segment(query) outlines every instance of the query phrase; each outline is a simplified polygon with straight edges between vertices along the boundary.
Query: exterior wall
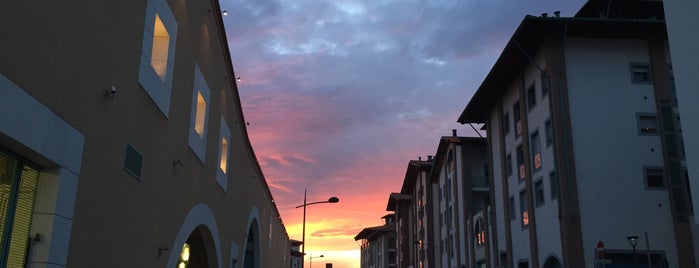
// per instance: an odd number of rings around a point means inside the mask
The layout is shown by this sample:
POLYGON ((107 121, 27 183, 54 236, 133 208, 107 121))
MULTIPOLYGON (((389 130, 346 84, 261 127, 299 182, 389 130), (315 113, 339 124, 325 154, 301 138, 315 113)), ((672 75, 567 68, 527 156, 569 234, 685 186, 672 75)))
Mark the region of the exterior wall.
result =
MULTIPOLYGON (((692 138, 699 135, 699 111, 693 107, 699 101, 699 93, 695 89, 699 82, 699 71, 696 67, 696 62, 699 62, 699 54, 696 50, 699 45, 699 38, 693 34, 687 34, 687 29, 699 24, 699 18, 695 15, 699 9, 699 2, 686 0, 663 1, 671 55, 676 93, 679 105, 679 111, 683 122, 682 127, 682 132, 684 139, 684 147, 691 191, 695 216, 699 205, 699 152, 699 140, 692 138)), ((694 256, 699 257, 699 233, 699 227, 695 224, 692 232, 694 237, 694 256)))
POLYGON ((506 240, 508 238, 505 232, 505 221, 509 222, 508 211, 505 207, 503 196, 503 176, 507 176, 504 171, 504 156, 501 151, 500 141, 503 135, 503 131, 502 127, 503 122, 499 112, 495 111, 490 114, 490 118, 487 125, 489 129, 488 136, 490 142, 487 144, 488 154, 492 160, 492 167, 490 168, 491 176, 493 177, 491 187, 491 195, 493 195, 491 206, 495 207, 495 212, 493 216, 495 223, 492 228, 492 232, 497 234, 497 246, 492 249, 493 260, 497 259, 497 262, 493 262, 493 267, 497 267, 496 264, 504 267, 506 264, 500 259, 500 255, 507 252, 507 244, 506 240))
MULTIPOLYGON (((636 121, 636 113, 656 113, 653 84, 631 84, 629 62, 650 62, 647 44, 644 40, 621 40, 569 39, 565 53, 571 115, 572 137, 576 161, 583 241, 586 248, 592 248, 599 241, 603 241, 607 249, 630 250, 625 238, 628 234, 642 236, 647 230, 652 250, 663 250, 671 267, 678 267, 675 245, 675 237, 671 235, 673 228, 668 191, 647 189, 644 180, 643 166, 663 166, 662 144, 658 135, 640 135, 636 121)), ((585 260, 593 260, 594 251, 585 251, 585 260)))
POLYGON ((33 262, 75 267, 165 266, 176 256, 190 233, 203 225, 209 232, 208 250, 215 256, 209 264, 216 267, 228 267, 243 262, 248 230, 255 229, 257 245, 256 267, 286 267, 290 266, 288 239, 249 144, 232 73, 228 67, 229 61, 219 15, 209 12, 220 8, 207 1, 193 3, 154 1, 171 9, 177 24, 177 36, 169 109, 165 115, 138 82, 147 1, 112 2, 95 5, 84 3, 47 3, 36 1, 0 4, 0 35, 5 37, 0 44, 0 74, 5 77, 2 93, 10 80, 46 112, 23 113, 22 106, 6 113, 35 124, 32 134, 27 136, 18 131, 26 130, 26 126, 13 124, 3 119, 0 144, 43 166, 47 174, 41 178, 40 189, 58 192, 60 208, 67 212, 59 219, 47 219, 49 211, 36 207, 35 230, 51 238, 39 242, 32 250, 33 262), (188 145, 195 65, 199 66, 211 91, 204 161, 200 160, 188 145), (225 189, 217 182, 221 119, 229 126, 231 135, 227 185, 225 189), (131 144, 143 154, 143 175, 138 179, 123 170, 125 144, 131 144), (62 157, 78 151, 78 163, 60 163, 62 157), (39 133, 53 133, 71 128, 70 134, 41 138, 39 133), (118 89, 113 98, 106 98, 104 92, 114 86, 118 89), (56 158, 53 151, 64 145, 69 147, 56 158), (103 244, 95 248, 95 241, 120 241, 103 244), (53 122, 44 120, 45 115, 56 118, 53 122), (38 144, 24 137, 37 137, 38 144), (46 126, 36 126, 36 122, 45 122, 46 126), (74 185, 62 189, 64 183, 74 185))

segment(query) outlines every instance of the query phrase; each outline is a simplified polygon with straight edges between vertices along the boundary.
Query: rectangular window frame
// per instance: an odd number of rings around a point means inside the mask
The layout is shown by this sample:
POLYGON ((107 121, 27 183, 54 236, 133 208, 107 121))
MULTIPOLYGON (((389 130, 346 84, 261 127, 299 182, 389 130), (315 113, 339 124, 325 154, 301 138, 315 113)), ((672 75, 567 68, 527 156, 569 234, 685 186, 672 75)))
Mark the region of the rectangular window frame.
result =
POLYGON ((190 114, 190 122, 188 144, 191 149, 202 163, 206 163, 206 149, 209 127, 211 104, 211 90, 198 64, 195 64, 194 76, 191 111, 190 114), (198 115, 199 100, 199 96, 203 97, 206 104, 205 106, 203 118, 203 130, 201 135, 196 131, 198 118, 200 121, 202 115, 198 115))
POLYGON ((541 152, 540 137, 539 132, 537 127, 530 135, 530 140, 531 162, 533 173, 535 173, 540 170, 541 170, 543 165, 541 157, 541 152))
POLYGON ((216 179, 218 184, 224 192, 228 192, 227 191, 228 180, 231 168, 231 143, 231 131, 226 122, 225 118, 221 115, 220 122, 220 128, 218 141, 219 143, 218 159, 217 166, 217 174, 216 179), (222 143, 224 139, 228 141, 228 144, 225 149, 222 143), (225 163, 223 163, 224 159, 223 158, 224 153, 226 156, 225 163), (225 171, 221 166, 225 164, 225 171))
POLYGON ((510 130, 509 119, 509 113, 507 112, 505 112, 502 117, 502 120, 503 132, 505 135, 509 134, 510 130))
POLYGON ((637 133, 642 136, 658 136, 659 134, 659 125, 658 118, 657 114, 651 113, 636 113, 637 133), (646 123, 647 121, 642 120, 645 118, 652 118, 650 117, 654 118, 655 124, 655 128, 648 127, 646 123))
POLYGON ((545 131, 546 147, 548 148, 552 146, 553 144, 553 137, 554 139, 552 122, 551 118, 550 118, 545 121, 545 131))
POLYGON ((536 91, 536 87, 535 84, 531 84, 527 89, 526 91, 527 101, 527 107, 530 112, 536 107, 537 103, 536 91))
POLYGON ((545 192, 543 184, 543 177, 540 177, 535 180, 534 185, 534 200, 536 207, 540 207, 544 205, 545 203, 545 192))
POLYGON ((526 189, 524 189, 519 192, 519 198, 520 212, 521 218, 520 222, 522 227, 522 229, 527 229, 529 224, 529 212, 527 208, 526 191, 526 189))
POLYGON ((558 199, 559 195, 559 183, 558 176, 555 169, 549 171, 549 178, 550 192, 550 196, 551 200, 555 200, 558 199))
POLYGON ((543 99, 549 94, 550 88, 550 82, 548 76, 545 72, 542 72, 540 75, 541 94, 541 99, 543 99))
POLYGON ((653 82, 652 67, 650 63, 644 62, 630 62, 629 67, 631 82, 634 84, 652 84, 653 82), (638 76, 643 74, 643 68, 648 72, 645 74, 645 78, 638 76))
POLYGON ((516 219, 516 213, 517 215, 516 208, 515 197, 512 195, 510 195, 509 200, 509 218, 511 221, 516 219))
POLYGON ((513 170, 512 163, 513 165, 511 153, 508 153, 506 156, 506 162, 505 160, 506 170, 506 174, 508 178, 513 175, 513 170))
POLYGON ((141 47, 141 55, 138 72, 138 82, 154 102, 161 113, 168 119, 173 84, 175 55, 177 39, 178 24, 167 2, 163 0, 147 0, 144 28, 141 47), (158 74, 153 65, 153 49, 167 46, 167 52, 154 56, 162 58, 165 54, 167 58, 165 61, 164 73, 158 74), (168 40, 164 41, 160 41, 156 40, 157 36, 156 29, 157 26, 162 26, 167 33, 168 40), (167 45, 161 43, 166 41, 167 45))
POLYGON ((512 109, 513 117, 513 123, 515 131, 515 136, 516 138, 520 136, 521 136, 522 130, 521 120, 520 115, 520 106, 519 101, 516 101, 513 105, 513 111, 512 109))
MULTIPOLYGON (((668 177, 663 166, 643 166, 643 171, 644 185, 646 190, 667 190, 668 186, 668 181, 667 179, 668 177), (650 186, 649 181, 649 175, 652 171, 654 172, 659 171, 661 178, 662 186, 650 186)), ((658 173, 653 173, 656 174, 658 173)))

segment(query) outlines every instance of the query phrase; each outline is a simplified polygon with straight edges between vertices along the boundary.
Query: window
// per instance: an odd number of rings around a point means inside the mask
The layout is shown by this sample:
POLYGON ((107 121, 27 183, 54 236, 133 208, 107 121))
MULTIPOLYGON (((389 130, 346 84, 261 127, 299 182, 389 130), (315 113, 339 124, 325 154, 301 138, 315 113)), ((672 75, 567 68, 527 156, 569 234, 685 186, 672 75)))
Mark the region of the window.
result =
POLYGON ((542 166, 541 159, 540 147, 539 136, 538 131, 535 131, 530 137, 530 147, 532 159, 533 167, 534 171, 538 171, 541 167, 542 166))
POLYGON ((27 267, 28 246, 32 241, 30 240, 33 235, 32 230, 32 222, 34 218, 34 208, 37 197, 37 191, 40 172, 30 164, 12 156, 0 153, 0 250, 0 267, 27 267))
POLYGON ((515 132, 517 137, 518 136, 521 134, 522 130, 522 128, 520 120, 520 114, 519 102, 515 102, 513 105, 513 117, 515 128, 515 132))
POLYGON ((645 184, 647 189, 665 189, 666 186, 664 174, 664 171, 662 167, 644 167, 644 171, 643 169, 645 180, 645 184))
POLYGON ((535 204, 538 208, 538 206, 542 206, 544 203, 544 192, 542 180, 540 177, 535 183, 534 186, 535 200, 535 204))
POLYGON ((631 63, 630 66, 632 83, 636 83, 647 84, 652 83, 652 78, 650 65, 647 63, 631 63))
POLYGON ((518 169, 518 177, 522 182, 525 178, 525 174, 524 159, 522 146, 521 145, 517 147, 517 156, 516 154, 517 160, 516 158, 518 169))
POLYGON ((139 83, 153 100, 161 112, 167 117, 169 116, 170 97, 172 89, 172 82, 175 51, 175 47, 177 36, 177 22, 166 1, 162 0, 147 0, 144 31, 141 52, 141 57, 139 67, 139 75, 138 79, 139 83))
POLYGON ((452 150, 451 149, 448 153, 447 161, 448 163, 448 170, 450 173, 453 172, 455 167, 454 154, 452 150))
POLYGON ((637 116, 637 121, 638 131, 640 135, 657 135, 657 131, 658 127, 657 119, 655 114, 644 114, 638 113, 637 116))
POLYGON ((141 179, 142 163, 143 158, 142 154, 131 145, 127 144, 124 160, 124 164, 123 168, 129 173, 138 179, 141 179))
POLYGON ((534 85, 531 85, 527 90, 527 106, 529 110, 533 109, 536 105, 536 90, 534 85))
POLYGON ((481 248, 485 243, 485 230, 481 218, 479 218, 475 221, 474 232, 474 237, 476 241, 476 245, 481 248))
POLYGON ((526 194, 526 190, 524 190, 519 193, 520 211, 522 217, 521 219, 522 227, 525 228, 527 227, 529 223, 527 205, 526 194))
POLYGON ((509 126, 509 115, 507 112, 503 114, 502 121, 502 125, 504 134, 508 134, 510 129, 509 126))
POLYGON ((550 82, 548 76, 544 73, 542 72, 540 75, 540 79, 542 95, 542 100, 549 92, 550 86, 550 82))
POLYGON ((512 159, 511 154, 507 154, 506 159, 506 174, 508 177, 512 175, 513 171, 512 166, 512 159))
POLYGON ((217 174, 216 178, 219 185, 224 191, 227 191, 227 180, 228 176, 229 164, 231 133, 226 122, 224 117, 221 116, 220 130, 219 141, 220 141, 219 148, 219 167, 217 170, 217 174))
POLYGON ((515 200, 516 199, 512 196, 510 196, 509 201, 509 216, 510 220, 514 220, 516 217, 515 200))
POLYGON ((559 184, 557 175, 555 170, 551 170, 553 171, 550 171, 549 176, 550 187, 551 199, 553 200, 558 198, 559 188, 559 184))
POLYGON ((189 144, 190 147, 201 161, 203 164, 205 161, 205 155, 206 141, 209 117, 210 89, 198 65, 195 64, 193 91, 190 123, 189 144))
POLYGON ((547 148, 551 146, 553 143, 553 132, 551 119, 549 119, 545 121, 545 132, 546 144, 547 148))

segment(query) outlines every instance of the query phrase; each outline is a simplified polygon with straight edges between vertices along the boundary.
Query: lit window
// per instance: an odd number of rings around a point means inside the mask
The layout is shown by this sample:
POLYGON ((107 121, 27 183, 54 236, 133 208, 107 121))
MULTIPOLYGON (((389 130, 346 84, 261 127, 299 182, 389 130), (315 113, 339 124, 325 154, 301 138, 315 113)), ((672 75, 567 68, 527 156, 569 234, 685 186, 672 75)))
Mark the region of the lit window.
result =
POLYGON ((139 67, 138 82, 148 94, 154 102, 159 110, 167 117, 169 116, 170 98, 171 97, 175 48, 177 36, 177 22, 166 1, 162 0, 148 0, 146 7, 145 22, 142 41, 141 56, 139 67))
POLYGON ((526 191, 521 191, 519 196, 520 206, 520 212, 522 216, 521 222, 523 228, 528 226, 529 222, 527 204, 526 195, 526 191))
POLYGON ((227 191, 228 176, 227 174, 229 165, 229 161, 231 152, 230 144, 231 138, 231 133, 226 122, 224 117, 221 115, 220 124, 220 133, 219 138, 220 142, 219 151, 219 168, 217 172, 216 180, 224 192, 227 191))
POLYGON ((155 71, 161 79, 161 80, 165 80, 166 76, 167 68, 168 51, 170 38, 168 32, 158 14, 156 14, 155 19, 153 37, 153 43, 151 57, 151 65, 155 71))
POLYGON ((222 172, 225 173, 227 172, 228 151, 228 142, 227 140, 224 136, 221 141, 221 147, 220 162, 219 166, 222 172))
POLYGON ((203 96, 202 97, 201 91, 197 91, 196 113, 195 118, 195 124, 194 128, 196 133, 202 138, 204 138, 204 130, 206 114, 206 108, 207 106, 206 101, 203 96))
POLYGON ((209 105, 211 92, 207 83, 199 66, 195 64, 193 90, 190 122, 189 141, 189 145, 192 150, 203 163, 205 162, 206 145, 208 129, 209 113, 210 108, 209 105))
POLYGON ((535 172, 536 171, 540 169, 542 165, 541 162, 541 158, 540 147, 539 136, 538 131, 536 131, 531 135, 530 140, 530 148, 532 156, 532 161, 535 172))
POLYGON ((632 81, 634 83, 652 83, 651 69, 649 64, 645 63, 631 63, 630 65, 632 81))

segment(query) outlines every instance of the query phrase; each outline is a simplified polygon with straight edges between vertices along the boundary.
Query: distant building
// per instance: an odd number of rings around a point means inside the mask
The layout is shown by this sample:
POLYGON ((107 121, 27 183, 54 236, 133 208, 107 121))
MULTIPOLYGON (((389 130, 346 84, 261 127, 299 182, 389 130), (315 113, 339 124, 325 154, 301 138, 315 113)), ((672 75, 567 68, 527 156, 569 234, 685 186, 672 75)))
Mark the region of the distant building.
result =
POLYGON ((496 236, 492 240, 492 267, 594 267, 608 261, 607 267, 636 267, 635 262, 646 266, 650 258, 653 267, 696 267, 692 234, 694 218, 691 210, 678 109, 674 90, 662 1, 588 1, 573 18, 546 15, 525 17, 485 79, 458 119, 460 123, 482 123, 486 124, 492 180, 491 207, 496 236), (600 241, 605 245, 604 256, 594 251, 600 241), (629 237, 637 237, 635 249, 629 242, 629 237))
POLYGON ((0 1, 0 143, 0 267, 290 267, 289 239, 248 138, 218 1, 167 1, 163 0, 50 2, 29 0, 18 2, 0 1))
POLYGON ((488 162, 485 139, 477 137, 458 137, 455 129, 452 136, 441 137, 433 162, 432 169, 428 180, 435 185, 438 193, 437 198, 433 200, 437 205, 434 213, 438 220, 432 226, 438 251, 436 267, 479 267, 486 263, 486 234, 487 218, 482 217, 488 209, 489 199, 488 162))
POLYGON ((301 241, 295 240, 291 239, 293 240, 290 240, 291 252, 290 251, 291 258, 290 260, 291 266, 289 267, 294 268, 303 268, 304 255, 300 250, 300 246, 304 243, 301 241))
POLYGON ((421 159, 409 161, 402 187, 400 193, 391 193, 387 206, 387 211, 393 211, 396 216, 396 223, 398 258, 398 267, 430 267, 431 262, 435 257, 435 248, 430 246, 435 244, 431 226, 436 221, 432 221, 435 202, 431 201, 437 194, 436 186, 429 182, 429 173, 432 167, 432 158, 430 155, 426 161, 421 159))
POLYGON ((361 268, 393 268, 397 267, 396 243, 395 223, 394 220, 394 214, 390 214, 383 217, 385 224, 381 226, 366 228, 361 231, 353 238, 357 241, 361 241, 360 256, 360 260, 361 268))

